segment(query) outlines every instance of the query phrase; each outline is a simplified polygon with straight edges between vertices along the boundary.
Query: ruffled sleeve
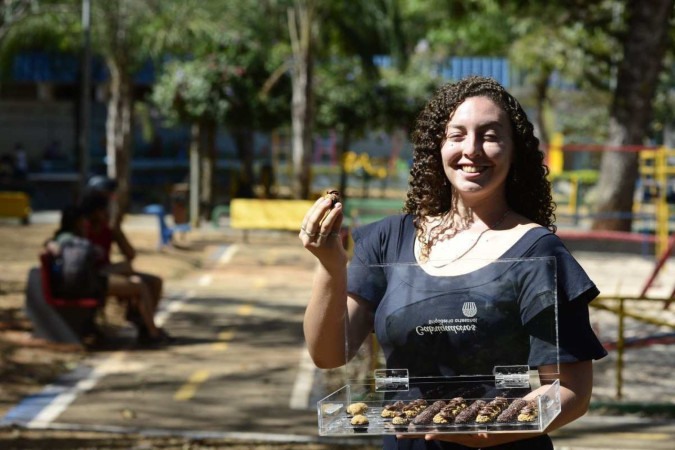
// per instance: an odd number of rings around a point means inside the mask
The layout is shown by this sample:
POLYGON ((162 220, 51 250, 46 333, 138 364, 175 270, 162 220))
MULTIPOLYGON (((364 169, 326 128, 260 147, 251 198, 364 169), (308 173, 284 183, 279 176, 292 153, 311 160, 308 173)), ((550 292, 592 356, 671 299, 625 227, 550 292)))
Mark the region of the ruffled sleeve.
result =
POLYGON ((540 294, 540 309, 531 320, 525 324, 531 335, 530 365, 535 367, 544 364, 563 363, 599 359, 608 354, 598 339, 590 324, 588 304, 599 295, 599 290, 580 265, 557 236, 551 233, 546 233, 529 248, 526 256, 555 256, 555 276, 556 289, 555 293, 557 309, 553 307, 552 295, 540 294), (549 325, 552 321, 557 323, 557 352, 555 330, 551 331, 549 325), (557 321, 554 319, 557 312, 557 321))

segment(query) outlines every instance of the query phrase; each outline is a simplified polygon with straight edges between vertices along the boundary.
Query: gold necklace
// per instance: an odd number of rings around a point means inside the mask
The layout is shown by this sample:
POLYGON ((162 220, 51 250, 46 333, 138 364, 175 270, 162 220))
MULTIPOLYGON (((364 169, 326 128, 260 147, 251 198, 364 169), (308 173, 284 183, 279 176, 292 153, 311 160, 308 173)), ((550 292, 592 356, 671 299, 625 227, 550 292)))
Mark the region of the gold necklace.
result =
POLYGON ((478 243, 482 237, 487 231, 496 229, 502 224, 509 213, 511 209, 507 209, 497 222, 491 227, 489 226, 479 233, 477 237, 470 247, 458 256, 454 258, 449 261, 445 260, 436 260, 436 261, 429 259, 428 262, 432 267, 440 268, 448 265, 457 261, 462 258, 470 252, 478 243))

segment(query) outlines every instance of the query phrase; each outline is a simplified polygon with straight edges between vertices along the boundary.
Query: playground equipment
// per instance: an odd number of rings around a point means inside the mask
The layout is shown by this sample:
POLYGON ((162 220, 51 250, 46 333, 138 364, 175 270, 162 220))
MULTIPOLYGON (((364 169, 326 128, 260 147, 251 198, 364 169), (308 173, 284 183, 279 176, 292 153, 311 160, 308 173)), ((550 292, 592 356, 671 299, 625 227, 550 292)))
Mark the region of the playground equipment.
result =
POLYGON ((670 166, 669 161, 675 161, 675 150, 661 147, 657 148, 641 150, 639 154, 639 170, 643 191, 635 205, 634 212, 640 213, 652 208, 655 219, 656 253, 657 257, 663 255, 667 248, 670 233, 669 226, 671 206, 669 202, 671 196, 675 191, 675 164, 670 166))
POLYGON ((639 177, 632 211, 619 212, 618 214, 631 216, 638 223, 648 221, 647 225, 637 225, 640 230, 648 229, 650 234, 645 236, 646 241, 655 241, 655 258, 659 258, 667 248, 670 231, 671 208, 675 201, 675 150, 664 147, 651 147, 632 146, 610 149, 601 145, 573 144, 564 144, 563 134, 555 133, 548 148, 547 157, 550 177, 553 183, 564 181, 567 186, 565 193, 567 198, 561 201, 558 210, 561 214, 571 217, 576 226, 582 216, 583 191, 597 182, 599 171, 586 167, 579 170, 565 169, 565 155, 569 152, 596 152, 612 150, 638 152, 639 177))
MULTIPOLYGON (((675 330, 675 324, 662 318, 651 317, 641 312, 630 310, 627 306, 641 302, 660 302, 666 310, 675 297, 675 285, 670 295, 658 297, 650 294, 651 289, 655 284, 657 277, 669 260, 675 248, 675 235, 670 232, 670 213, 675 201, 675 150, 663 147, 651 148, 634 146, 615 150, 638 152, 639 178, 633 210, 622 214, 629 214, 637 221, 639 229, 648 229, 650 234, 607 232, 595 232, 585 233, 591 238, 630 240, 641 240, 654 243, 656 261, 652 272, 646 280, 639 294, 632 297, 617 295, 603 295, 591 303, 591 307, 615 313, 618 321, 617 338, 615 342, 604 344, 607 348, 616 352, 616 398, 621 399, 623 395, 625 356, 625 351, 636 345, 649 345, 655 343, 670 344, 675 343, 673 333, 643 337, 638 340, 625 338, 625 320, 629 318, 645 323, 675 330)), ((596 152, 609 150, 603 146, 595 145, 565 145, 563 137, 560 133, 553 135, 547 155, 551 181, 563 181, 567 183, 567 201, 563 201, 561 211, 571 217, 576 226, 581 216, 582 192, 583 188, 594 184, 597 179, 597 173, 594 181, 591 170, 564 170, 564 157, 566 152, 577 151, 596 152)))

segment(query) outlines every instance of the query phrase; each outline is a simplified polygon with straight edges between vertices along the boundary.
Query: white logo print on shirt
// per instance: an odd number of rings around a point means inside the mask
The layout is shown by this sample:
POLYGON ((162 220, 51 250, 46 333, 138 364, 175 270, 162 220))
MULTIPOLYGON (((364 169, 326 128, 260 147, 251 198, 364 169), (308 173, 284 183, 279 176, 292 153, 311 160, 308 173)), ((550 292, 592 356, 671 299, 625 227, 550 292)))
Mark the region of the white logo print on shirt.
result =
POLYGON ((473 302, 465 302, 462 307, 462 311, 465 316, 470 318, 475 316, 477 313, 477 307, 475 303, 473 302))

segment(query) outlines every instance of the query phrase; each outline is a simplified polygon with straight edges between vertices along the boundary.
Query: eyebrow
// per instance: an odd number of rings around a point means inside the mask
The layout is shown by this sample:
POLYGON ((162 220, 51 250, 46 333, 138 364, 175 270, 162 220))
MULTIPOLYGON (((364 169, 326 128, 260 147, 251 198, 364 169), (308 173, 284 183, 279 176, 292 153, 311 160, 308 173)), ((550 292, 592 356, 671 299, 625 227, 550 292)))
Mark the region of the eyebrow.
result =
MULTIPOLYGON (((479 124, 477 128, 479 129, 492 128, 496 128, 503 129, 505 128, 501 122, 497 121, 490 121, 485 123, 479 124)), ((452 121, 449 121, 446 127, 447 128, 466 129, 466 126, 465 126, 461 124, 453 124, 452 121)))

